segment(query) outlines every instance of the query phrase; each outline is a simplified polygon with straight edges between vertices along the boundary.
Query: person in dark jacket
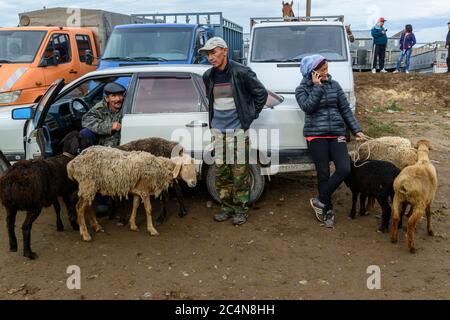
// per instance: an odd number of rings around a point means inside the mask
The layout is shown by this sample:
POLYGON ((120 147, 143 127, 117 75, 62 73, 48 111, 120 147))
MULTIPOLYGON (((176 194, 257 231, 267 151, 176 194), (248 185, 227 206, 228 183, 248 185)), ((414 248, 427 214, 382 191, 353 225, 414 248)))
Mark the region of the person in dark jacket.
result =
POLYGON ((386 34, 387 30, 383 27, 386 20, 381 16, 377 21, 376 25, 371 29, 371 34, 373 38, 372 62, 372 73, 376 73, 377 61, 378 59, 379 63, 380 72, 384 73, 387 72, 384 67, 385 59, 385 55, 388 39, 386 34))
POLYGON ((446 61, 447 63, 447 67, 448 71, 446 72, 450 73, 450 22, 448 22, 448 28, 449 30, 446 39, 446 46, 444 46, 448 49, 448 53, 446 61))
POLYGON ((213 217, 217 221, 225 221, 231 218, 234 225, 240 225, 247 221, 250 190, 249 155, 249 139, 247 131, 252 123, 259 115, 266 103, 268 94, 265 88, 250 68, 228 59, 228 48, 226 42, 221 37, 213 37, 207 41, 205 46, 198 51, 207 55, 208 61, 212 64, 212 68, 206 71, 203 78, 209 103, 209 123, 213 139, 215 158, 215 182, 222 204, 222 210, 213 217), (232 161, 228 161, 231 157, 232 161))
POLYGON ((334 216, 332 208, 331 196, 338 187, 350 173, 350 161, 345 137, 346 131, 346 124, 359 141, 365 137, 351 109, 344 92, 338 82, 334 81, 328 73, 328 63, 322 55, 313 55, 302 58, 300 67, 303 78, 295 93, 298 104, 305 114, 305 122, 303 133, 308 143, 308 147, 316 167, 318 183, 318 197, 310 199, 310 203, 319 221, 324 222, 326 227, 334 227, 334 216), (336 170, 330 178, 329 163, 332 160, 336 170))
POLYGON ((400 56, 397 62, 396 69, 393 73, 397 73, 399 72, 401 63, 404 57, 405 57, 405 64, 404 69, 405 73, 409 73, 409 68, 410 58, 412 51, 412 47, 416 44, 416 40, 411 24, 407 24, 404 31, 401 36, 399 43, 400 49, 401 51, 400 56))

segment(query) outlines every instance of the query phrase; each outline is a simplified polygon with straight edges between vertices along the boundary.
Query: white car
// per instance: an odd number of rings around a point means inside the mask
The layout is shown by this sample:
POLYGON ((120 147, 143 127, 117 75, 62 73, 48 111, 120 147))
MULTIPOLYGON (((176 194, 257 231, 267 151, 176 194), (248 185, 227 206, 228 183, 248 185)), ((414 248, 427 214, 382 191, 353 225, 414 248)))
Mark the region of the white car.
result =
MULTIPOLYGON (((33 106, 17 107, 12 111, 7 109, 0 110, 0 149, 9 160, 28 159, 54 155, 57 150, 59 142, 69 131, 81 129, 81 116, 103 98, 103 86, 113 80, 128 87, 122 110, 123 114, 121 137, 121 144, 147 137, 159 137, 180 142, 187 152, 191 153, 199 161, 198 172, 201 177, 206 178, 207 187, 214 199, 218 201, 219 197, 214 186, 214 167, 206 159, 211 148, 211 138, 208 126, 207 100, 201 75, 210 67, 199 65, 158 65, 115 68, 92 72, 65 86, 62 80, 56 81, 48 90, 39 103, 33 106), (9 113, 9 118, 4 115, 9 113)), ((258 200, 264 189, 266 176, 279 172, 310 170, 314 168, 303 133, 304 115, 294 98, 287 99, 270 92, 266 107, 252 125, 251 146, 256 155, 255 162, 250 166, 252 179, 251 202, 258 200)))

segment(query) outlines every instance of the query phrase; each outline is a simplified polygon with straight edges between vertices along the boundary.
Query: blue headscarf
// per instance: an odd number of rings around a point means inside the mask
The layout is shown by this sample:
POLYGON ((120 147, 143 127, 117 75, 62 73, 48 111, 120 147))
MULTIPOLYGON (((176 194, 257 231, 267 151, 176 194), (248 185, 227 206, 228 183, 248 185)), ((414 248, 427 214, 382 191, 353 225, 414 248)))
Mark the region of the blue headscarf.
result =
POLYGON ((326 60, 323 56, 317 54, 313 55, 302 58, 300 65, 300 70, 304 78, 311 79, 311 74, 314 69, 323 61, 326 60))

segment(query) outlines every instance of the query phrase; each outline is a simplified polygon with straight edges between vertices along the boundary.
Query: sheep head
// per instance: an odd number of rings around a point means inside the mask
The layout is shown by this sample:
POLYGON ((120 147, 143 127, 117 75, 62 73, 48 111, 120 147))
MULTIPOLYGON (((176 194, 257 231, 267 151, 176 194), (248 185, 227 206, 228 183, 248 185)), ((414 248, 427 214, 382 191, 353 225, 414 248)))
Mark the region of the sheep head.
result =
POLYGON ((426 151, 432 150, 431 144, 429 140, 422 139, 422 140, 417 141, 416 145, 415 146, 416 149, 426 151))
POLYGON ((187 183, 189 187, 195 187, 197 182, 197 176, 194 159, 188 155, 184 154, 184 155, 170 158, 175 165, 173 173, 173 178, 176 179, 179 177, 187 183))

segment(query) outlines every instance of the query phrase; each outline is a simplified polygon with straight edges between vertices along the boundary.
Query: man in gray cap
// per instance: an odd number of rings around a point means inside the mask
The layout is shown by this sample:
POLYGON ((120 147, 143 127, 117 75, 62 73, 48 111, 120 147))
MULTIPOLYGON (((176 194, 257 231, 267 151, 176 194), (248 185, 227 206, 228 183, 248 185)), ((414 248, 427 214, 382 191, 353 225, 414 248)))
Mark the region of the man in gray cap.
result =
POLYGON ((265 88, 251 69, 239 63, 228 59, 228 47, 225 41, 219 37, 213 37, 206 42, 205 46, 199 49, 199 53, 205 54, 212 66, 203 76, 207 96, 209 103, 209 122, 214 143, 215 163, 215 182, 222 204, 222 210, 213 217, 217 222, 225 221, 231 218, 234 225, 240 225, 247 221, 250 190, 249 155, 249 139, 247 131, 264 107, 267 100, 268 94, 265 88), (228 161, 231 157, 232 161, 228 161))
POLYGON ((126 90, 122 85, 112 82, 107 84, 104 88, 105 97, 104 100, 98 103, 85 114, 82 119, 82 126, 84 129, 80 133, 90 138, 93 143, 106 146, 118 146, 120 143, 120 136, 122 115, 120 111, 126 94, 126 90))

